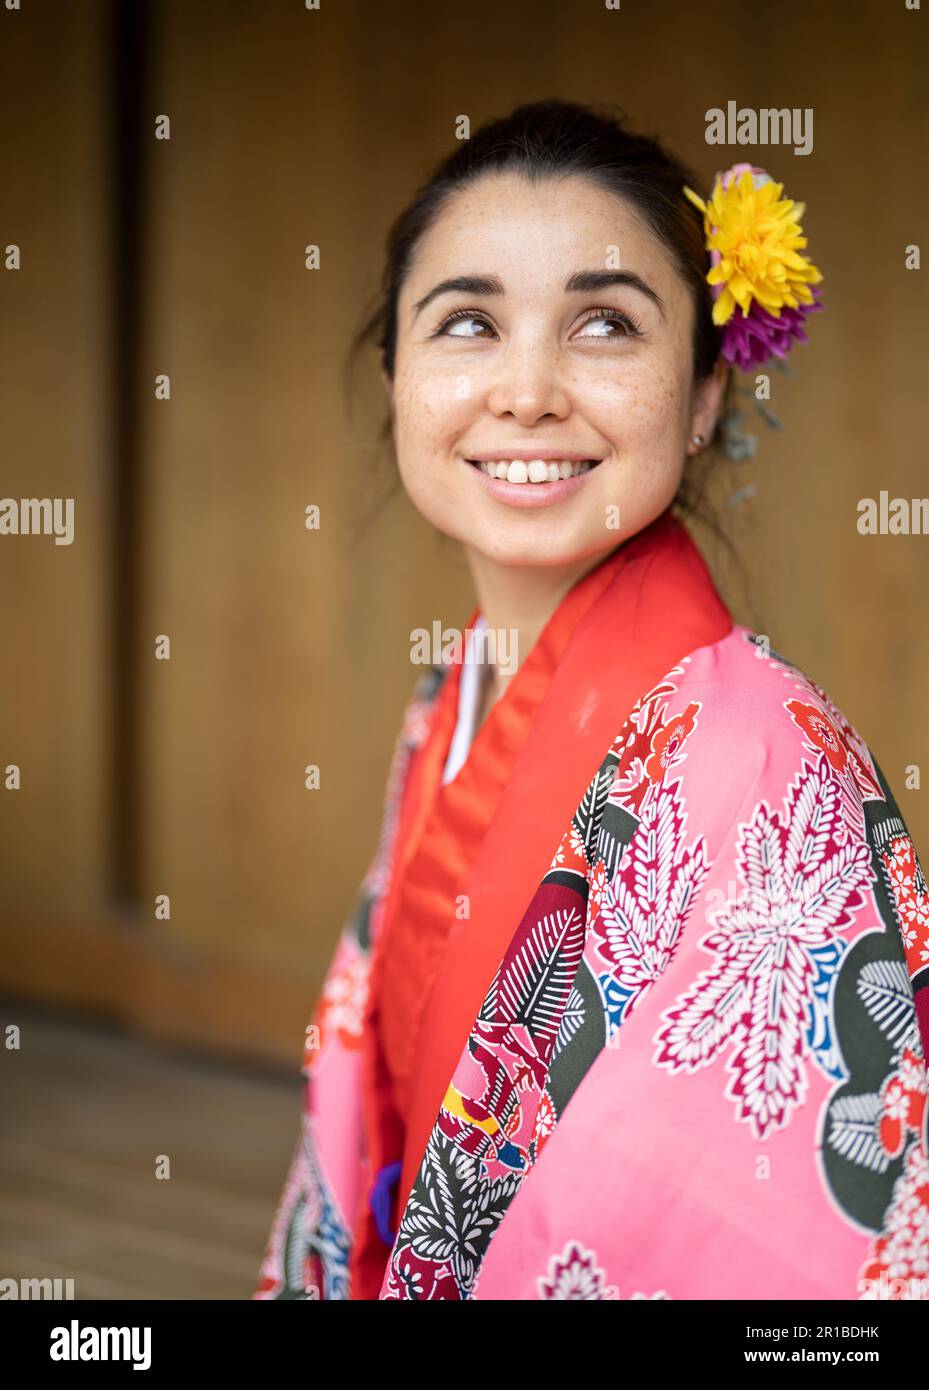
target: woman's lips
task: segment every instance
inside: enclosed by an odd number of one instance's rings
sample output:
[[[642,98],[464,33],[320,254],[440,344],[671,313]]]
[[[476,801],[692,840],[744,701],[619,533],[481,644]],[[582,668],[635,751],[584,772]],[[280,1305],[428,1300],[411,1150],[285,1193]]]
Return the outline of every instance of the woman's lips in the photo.
[[[569,496],[582,486],[587,475],[595,470],[601,460],[503,460],[492,462],[466,461],[467,466],[479,475],[481,482],[490,494],[503,503],[518,507],[541,507],[553,504]]]

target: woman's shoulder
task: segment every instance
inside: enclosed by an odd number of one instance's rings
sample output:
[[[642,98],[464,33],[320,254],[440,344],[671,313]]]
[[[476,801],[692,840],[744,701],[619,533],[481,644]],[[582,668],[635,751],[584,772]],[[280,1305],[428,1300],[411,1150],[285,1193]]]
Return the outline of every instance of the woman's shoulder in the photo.
[[[688,687],[703,686],[714,689],[714,694],[749,703],[756,712],[774,713],[782,702],[785,690],[799,691],[828,711],[839,713],[838,707],[828,694],[806,670],[776,648],[767,634],[760,633],[736,623],[725,636],[713,643],[697,649],[683,660],[679,668]]]
[[[736,624],[725,637],[688,655],[662,683],[675,691],[667,712],[685,718],[691,781],[711,782],[718,801],[742,800],[750,786],[770,797],[778,794],[793,800],[800,782],[812,778],[841,780],[847,802],[886,802],[891,792],[869,745],[839,705],[817,681],[773,646],[768,637]]]
[[[681,689],[702,695],[707,704],[717,704],[733,721],[735,727],[753,743],[769,743],[799,737],[821,749],[834,763],[844,763],[845,751],[852,749],[867,761],[871,759],[867,743],[835,700],[808,672],[773,647],[769,637],[736,624],[723,639],[692,654],[678,669],[682,672]]]

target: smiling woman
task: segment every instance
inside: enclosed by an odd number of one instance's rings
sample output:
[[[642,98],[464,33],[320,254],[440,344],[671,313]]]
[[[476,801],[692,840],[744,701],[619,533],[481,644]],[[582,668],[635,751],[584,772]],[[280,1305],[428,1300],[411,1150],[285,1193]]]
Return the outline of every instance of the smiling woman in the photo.
[[[929,1034],[929,914],[925,878],[890,788],[868,746],[825,692],[756,634],[733,622],[683,524],[690,460],[714,443],[732,363],[783,353],[798,339],[820,274],[804,255],[798,208],[762,170],[735,165],[704,203],[686,169],[659,145],[584,107],[545,101],[482,128],[439,168],[390,231],[381,303],[360,337],[378,344],[400,479],[422,516],[464,546],[478,602],[467,627],[513,634],[519,659],[474,669],[443,659],[417,682],[395,750],[381,841],[341,938],[307,1037],[303,1126],[271,1234],[256,1297],[317,1299],[926,1298],[929,1249],[925,1055]]]

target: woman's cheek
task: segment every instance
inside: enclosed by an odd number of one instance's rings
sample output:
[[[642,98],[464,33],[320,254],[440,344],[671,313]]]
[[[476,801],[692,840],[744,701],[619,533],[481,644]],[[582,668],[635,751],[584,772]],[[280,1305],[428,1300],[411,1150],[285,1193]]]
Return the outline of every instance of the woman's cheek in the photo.
[[[473,384],[469,375],[462,372],[445,372],[406,379],[395,391],[398,445],[420,451],[427,442],[434,453],[447,452],[451,447],[451,442],[463,431],[472,410]]]

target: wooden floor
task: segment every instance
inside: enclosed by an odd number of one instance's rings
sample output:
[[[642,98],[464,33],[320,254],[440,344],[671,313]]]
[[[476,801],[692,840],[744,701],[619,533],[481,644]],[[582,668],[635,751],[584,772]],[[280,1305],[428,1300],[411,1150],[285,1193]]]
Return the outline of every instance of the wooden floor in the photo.
[[[236,1070],[80,1021],[44,1015],[16,1002],[0,1002],[0,1278],[74,1278],[74,1298],[245,1299],[250,1295],[298,1127],[301,1083],[296,1068],[291,1078]],[[10,1022],[21,1027],[21,1050],[6,1050],[1,1040]],[[155,1177],[159,1155],[170,1157],[170,1180]]]

